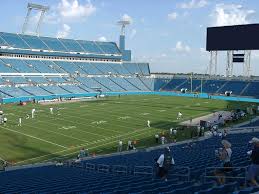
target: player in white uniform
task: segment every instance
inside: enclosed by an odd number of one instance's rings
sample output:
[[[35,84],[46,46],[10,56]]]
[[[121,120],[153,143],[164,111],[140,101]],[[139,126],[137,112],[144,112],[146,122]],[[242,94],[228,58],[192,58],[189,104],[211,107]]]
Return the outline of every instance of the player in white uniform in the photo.
[[[32,118],[34,118],[35,109],[32,109]]]
[[[50,114],[53,114],[53,108],[51,106],[50,110]]]
[[[22,126],[22,118],[20,117],[18,121],[18,126]]]
[[[147,124],[147,125],[150,129],[150,121],[148,119]]]
[[[178,112],[177,120],[181,119],[182,117],[182,113],[180,112]]]
[[[6,126],[7,120],[7,118],[5,116],[3,119],[4,126]]]

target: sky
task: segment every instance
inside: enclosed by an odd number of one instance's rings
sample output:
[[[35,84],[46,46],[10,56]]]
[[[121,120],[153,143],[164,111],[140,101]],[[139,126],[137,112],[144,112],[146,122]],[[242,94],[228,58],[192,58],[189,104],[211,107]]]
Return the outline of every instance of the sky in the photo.
[[[140,62],[150,62],[150,67],[152,72],[188,73],[192,72],[199,73],[208,73],[209,53],[205,51],[206,43],[206,28],[212,26],[218,26],[253,23],[258,23],[259,19],[259,1],[255,0],[150,0],[32,0],[9,0],[1,2],[0,11],[0,31],[7,32],[20,33],[27,10],[27,3],[30,2],[49,6],[50,10],[45,15],[41,29],[41,35],[46,36],[90,40],[113,41],[118,42],[120,29],[116,22],[122,19],[129,20],[131,24],[126,28],[126,48],[132,50],[132,60]],[[252,69],[251,74],[255,75],[259,75],[259,51],[252,51]],[[218,65],[218,74],[225,74],[226,56],[226,52],[219,52]],[[27,33],[32,33],[35,28],[36,22],[40,15],[36,12],[32,12]],[[234,73],[237,75],[241,74],[243,70],[242,64],[239,64],[234,67]]]

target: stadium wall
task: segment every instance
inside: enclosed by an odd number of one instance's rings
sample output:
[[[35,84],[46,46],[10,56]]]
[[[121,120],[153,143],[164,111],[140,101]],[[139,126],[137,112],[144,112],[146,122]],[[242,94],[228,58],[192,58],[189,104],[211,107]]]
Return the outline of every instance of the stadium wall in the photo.
[[[247,102],[259,103],[259,99],[250,98],[242,97],[221,96],[215,95],[210,95],[206,93],[194,94],[171,92],[167,92],[161,91],[163,92],[155,91],[140,92],[142,91],[138,92],[104,92],[101,94],[108,96],[115,96],[122,95],[120,96],[127,95],[152,95],[171,96],[188,97],[197,98],[214,99],[230,101]],[[100,93],[87,93],[83,94],[76,94],[56,95],[42,96],[28,97],[8,98],[2,98],[0,102],[3,104],[12,103],[16,103],[22,101],[22,102],[31,101],[34,99],[38,101],[41,100],[50,100],[60,98],[70,98],[75,97],[73,98],[87,97],[91,97],[95,96]]]

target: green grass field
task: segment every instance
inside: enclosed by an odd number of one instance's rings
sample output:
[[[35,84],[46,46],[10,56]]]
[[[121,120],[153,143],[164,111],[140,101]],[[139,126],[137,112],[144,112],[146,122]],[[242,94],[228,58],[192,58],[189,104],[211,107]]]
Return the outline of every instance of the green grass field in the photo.
[[[122,96],[121,98],[115,97],[109,97],[105,100],[80,102],[51,105],[29,104],[25,106],[19,106],[14,104],[2,105],[2,109],[7,116],[8,122],[6,126],[0,125],[0,158],[18,165],[22,164],[53,160],[60,157],[64,158],[75,157],[81,147],[88,148],[90,152],[98,154],[105,153],[116,152],[118,140],[121,138],[126,145],[128,140],[137,140],[137,149],[154,145],[154,134],[168,131],[170,127],[176,126],[178,121],[176,118],[179,111],[183,113],[183,120],[187,120],[191,117],[193,118],[208,114],[215,111],[223,110],[227,107],[244,106],[248,104],[232,103],[220,100],[215,100],[192,98],[161,96]],[[187,129],[177,136],[178,141],[189,138]],[[34,119],[25,119],[26,114],[31,114],[32,107],[36,109],[36,115]],[[17,126],[19,117],[23,118],[21,127]],[[146,128],[147,120],[151,120],[151,128]],[[54,107],[54,114],[50,115],[49,107]],[[59,110],[55,110],[58,106]]]

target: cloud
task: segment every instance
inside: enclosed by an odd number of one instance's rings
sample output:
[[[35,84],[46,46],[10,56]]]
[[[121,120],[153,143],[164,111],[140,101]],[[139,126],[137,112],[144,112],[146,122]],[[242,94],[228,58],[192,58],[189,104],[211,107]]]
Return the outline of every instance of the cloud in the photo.
[[[132,39],[136,36],[137,30],[136,29],[132,29],[130,35],[130,39]]]
[[[178,16],[179,15],[175,12],[171,12],[173,13],[170,13],[167,15],[168,19],[172,21],[176,19]]]
[[[124,14],[121,18],[122,21],[127,21],[131,23],[133,23],[133,21],[132,17],[127,14]]]
[[[96,11],[96,7],[92,6],[94,5],[89,1],[84,4],[80,4],[78,0],[60,0],[62,1],[58,4],[57,9],[60,15],[61,16],[65,19],[81,19],[87,17],[91,15]]]
[[[102,41],[103,42],[107,41],[107,38],[103,36],[102,36],[98,38],[98,41]]]
[[[69,25],[65,24],[63,24],[62,29],[57,32],[57,38],[65,38],[70,34],[71,28]]]
[[[191,49],[190,48],[188,45],[184,44],[180,41],[179,40],[176,44],[175,48],[172,50],[179,52],[190,52]]]
[[[250,16],[255,13],[255,11],[251,9],[244,9],[242,5],[234,4],[217,4],[214,10],[212,15],[213,19],[213,25],[216,26],[236,25],[241,24],[246,24],[251,22],[249,18],[249,16]]]
[[[200,8],[204,7],[208,4],[207,0],[192,0],[190,1],[185,3],[181,3],[179,6],[180,8],[185,9],[189,9]]]

